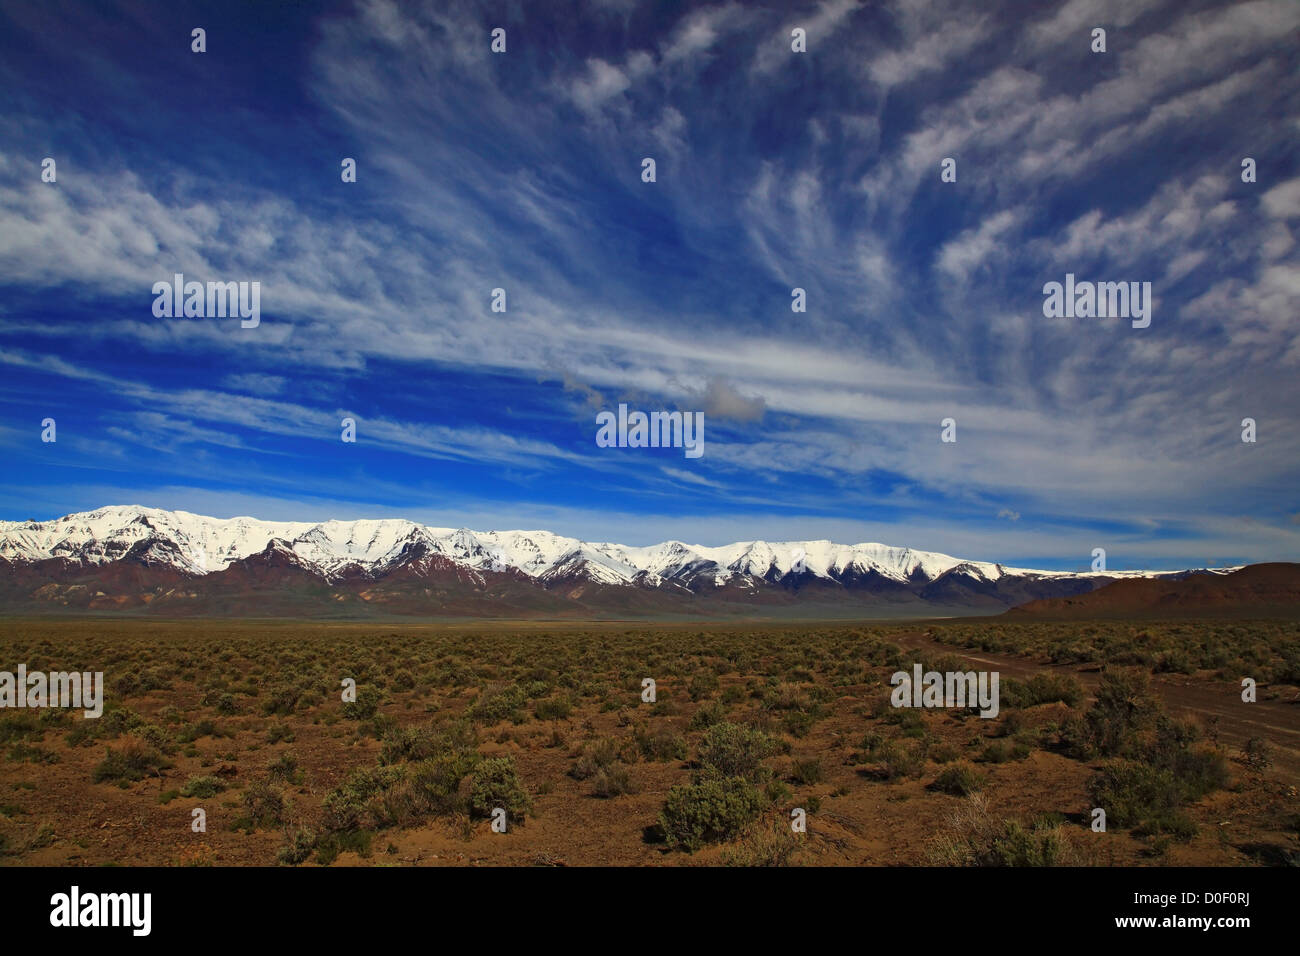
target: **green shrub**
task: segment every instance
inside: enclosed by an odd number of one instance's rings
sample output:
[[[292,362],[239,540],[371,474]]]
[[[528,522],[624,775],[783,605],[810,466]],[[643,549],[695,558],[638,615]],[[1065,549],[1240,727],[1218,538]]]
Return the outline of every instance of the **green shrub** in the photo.
[[[203,719],[194,723],[184,726],[177,736],[178,741],[182,743],[191,743],[205,736],[220,737],[224,735],[211,719]]]
[[[601,798],[610,798],[635,792],[628,769],[621,765],[611,765],[598,770],[592,778],[592,795]]]
[[[170,734],[162,728],[151,724],[147,724],[133,730],[132,734],[150,746],[165,754],[174,754],[177,748]]]
[[[206,799],[226,790],[226,784],[218,777],[208,775],[190,778],[181,788],[181,795],[187,797]]]
[[[362,857],[370,856],[374,832],[367,830],[351,830],[334,832],[323,835],[316,840],[315,847],[317,855],[317,862],[323,866],[330,866],[341,852],[350,851]]]
[[[262,710],[265,715],[290,715],[296,710],[300,701],[301,693],[295,686],[281,684],[270,689],[267,697],[262,704]]]
[[[470,706],[468,713],[476,721],[491,723],[509,719],[515,722],[521,722],[523,718],[522,709],[528,698],[525,689],[517,684],[502,686],[491,686],[483,690]]]
[[[688,750],[685,738],[675,733],[668,727],[660,726],[651,731],[639,727],[635,732],[634,738],[643,757],[648,760],[659,761],[678,761],[686,759]]]
[[[29,711],[25,712],[20,711],[6,716],[0,720],[0,744],[21,740],[39,739],[43,736],[44,730],[41,725],[37,713]]]
[[[945,764],[957,760],[960,756],[960,751],[954,745],[944,742],[938,742],[931,745],[928,752],[928,758],[936,763]]]
[[[726,716],[726,707],[720,702],[715,701],[701,706],[697,709],[690,722],[689,727],[693,730],[704,729],[715,725],[723,721]]]
[[[378,828],[390,825],[394,820],[383,798],[387,791],[403,779],[405,772],[403,767],[357,768],[337,787],[326,794],[323,802],[325,827],[331,832]]]
[[[282,821],[286,805],[282,791],[266,781],[256,781],[247,789],[242,798],[244,806],[255,825],[265,827],[279,825]]]
[[[1108,756],[1123,756],[1131,754],[1137,746],[1139,734],[1154,729],[1162,712],[1160,700],[1151,692],[1149,675],[1141,671],[1129,669],[1108,669],[1103,673],[1095,702],[1082,719],[1069,722],[1063,735],[1068,750],[1076,757],[1089,758],[1095,755]]]
[[[1004,823],[1004,830],[993,842],[984,861],[979,865],[994,865],[1020,867],[1048,867],[1064,864],[1064,847],[1059,828],[1037,827],[1028,830],[1015,820]]]
[[[268,744],[274,744],[284,742],[293,742],[295,739],[295,735],[292,729],[286,723],[278,722],[270,725],[267,730],[267,740]]]
[[[817,784],[823,780],[823,770],[820,760],[816,759],[807,760],[797,760],[793,763],[791,771],[791,780],[797,784],[808,785]]]
[[[1168,834],[1187,839],[1196,833],[1195,825],[1180,808],[1189,795],[1188,787],[1170,770],[1132,761],[1118,761],[1103,768],[1089,783],[1089,795],[1095,806],[1105,809],[1108,824],[1129,828],[1146,835]]]
[[[366,683],[356,686],[355,701],[344,702],[342,706],[342,714],[347,719],[358,721],[367,720],[374,718],[383,699],[383,693],[376,685]]]
[[[285,752],[268,766],[268,772],[271,780],[279,780],[290,783],[298,783],[301,776],[298,771],[298,761],[291,753]]]
[[[877,750],[875,757],[879,765],[878,775],[889,782],[907,777],[914,779],[919,778],[924,771],[927,746],[923,741],[912,741],[904,744],[900,741],[891,740],[882,744]]]
[[[384,737],[380,755],[380,764],[390,764],[406,761],[423,761],[445,755],[472,751],[479,740],[470,721],[460,719],[449,721],[443,725],[389,731]]]
[[[89,746],[93,744],[98,736],[93,726],[94,721],[84,720],[75,723],[65,735],[64,739],[68,747]]]
[[[115,738],[145,724],[145,719],[129,708],[122,706],[106,707],[103,715],[96,722],[95,730],[99,737]]]
[[[759,784],[770,776],[770,771],[762,765],[762,761],[779,750],[777,742],[767,734],[749,727],[726,722],[715,725],[707,730],[698,748],[698,758],[705,773],[720,777],[740,777]]]
[[[286,834],[286,842],[277,853],[277,862],[286,865],[296,865],[305,861],[310,855],[316,845],[316,836],[311,830],[299,827],[291,833]]]
[[[670,791],[658,818],[669,847],[694,852],[706,843],[730,839],[757,818],[763,806],[763,797],[753,783],[742,777],[707,778],[695,784],[674,786]]]
[[[1003,866],[1028,867],[1073,866],[1080,862],[1077,855],[1066,840],[1059,825],[1041,821],[1028,828],[1015,819],[996,819],[990,811],[988,802],[983,794],[975,793],[968,797],[966,803],[948,817],[945,835],[941,834],[927,849],[927,859],[932,864],[948,866]]]
[[[1018,742],[1014,744],[1002,739],[998,739],[989,742],[983,749],[978,759],[982,762],[989,763],[1003,763],[1027,758],[1031,752],[1028,745]]]
[[[92,778],[94,782],[102,782],[112,780],[123,780],[134,781],[171,766],[158,751],[153,748],[128,741],[119,752],[108,747],[105,757],[94,769]]]
[[[6,755],[9,760],[30,762],[40,764],[54,764],[60,762],[60,756],[55,752],[43,747],[23,742],[19,742],[10,747]]]
[[[701,671],[693,676],[688,683],[687,691],[692,701],[698,701],[703,698],[710,696],[718,690],[720,683],[717,675],[710,671]]]
[[[1191,746],[1198,733],[1191,725],[1168,721],[1157,734],[1154,743],[1140,751],[1140,760],[1151,766],[1169,770],[1180,783],[1184,802],[1194,801],[1227,785],[1229,777],[1226,760],[1220,751],[1200,745]]]
[[[1003,680],[1000,686],[1000,700],[1005,708],[1022,708],[1058,701],[1074,707],[1084,698],[1084,688],[1077,679],[1070,675],[1051,672],[1039,672],[1025,681],[1009,678]]]
[[[471,785],[469,802],[471,813],[481,817],[489,817],[495,808],[505,808],[511,821],[522,820],[531,809],[531,801],[519,778],[512,757],[484,758],[470,775]]]
[[[570,776],[578,780],[585,780],[594,776],[601,770],[610,766],[619,759],[619,749],[617,741],[610,738],[602,738],[584,745],[583,751],[570,771]]]
[[[555,697],[536,701],[534,708],[535,717],[540,720],[556,720],[568,718],[572,710],[572,702],[566,697]]]
[[[987,777],[968,764],[959,763],[947,767],[941,772],[930,787],[936,791],[957,796],[968,796],[983,789]]]
[[[426,815],[443,816],[465,811],[468,807],[460,792],[462,782],[474,769],[482,758],[476,751],[455,751],[443,753],[436,757],[409,765],[407,776],[403,786],[410,817],[415,820]]]

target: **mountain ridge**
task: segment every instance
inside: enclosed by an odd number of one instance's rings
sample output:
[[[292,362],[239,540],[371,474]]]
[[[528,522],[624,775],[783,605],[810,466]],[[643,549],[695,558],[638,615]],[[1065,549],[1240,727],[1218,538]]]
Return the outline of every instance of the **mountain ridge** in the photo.
[[[225,519],[130,505],[100,508],[47,521],[0,522],[0,607],[10,609],[61,607],[74,609],[167,608],[174,613],[257,613],[259,604],[289,605],[302,613],[380,607],[399,614],[497,614],[502,611],[549,613],[733,613],[748,607],[803,605],[989,613],[1031,600],[1073,597],[1122,578],[1177,579],[1190,575],[1220,575],[1231,569],[1169,571],[1068,572],[1027,569],[870,542],[846,545],[825,540],[781,542],[745,541],[719,546],[692,545],[674,540],[641,547],[583,540],[540,530],[485,531],[430,527],[403,518],[278,522],[243,516]]]
[[[1262,617],[1281,615],[1292,616],[1300,609],[1300,563],[1268,562],[1246,566],[1221,576],[1198,576],[1175,580],[1129,579],[1112,582],[1086,593],[1074,596],[1039,599],[1009,609],[1007,615],[1024,620],[1035,618],[1082,618],[1095,619],[1111,617],[1130,619],[1142,616],[1168,616],[1233,614],[1245,608]]]

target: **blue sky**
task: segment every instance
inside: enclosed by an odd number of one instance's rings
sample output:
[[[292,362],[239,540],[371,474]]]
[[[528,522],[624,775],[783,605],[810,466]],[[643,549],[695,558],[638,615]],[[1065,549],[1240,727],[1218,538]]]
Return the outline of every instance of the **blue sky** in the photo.
[[[279,520],[400,516],[448,527],[533,528],[636,545],[672,538],[708,545],[755,538],[878,541],[1021,565],[1084,569],[1100,546],[1114,569],[1296,559],[1300,552],[1300,346],[1295,333],[1300,303],[1300,3],[1278,2],[856,3],[391,3],[5,3],[0,8],[0,452],[0,518],[45,518],[114,503]],[[1116,319],[1044,318],[1042,286],[1070,272],[1087,281],[1151,281],[1155,299],[1150,329]],[[705,412],[705,450],[597,448],[595,414],[622,402],[636,409]],[[260,281],[261,321],[155,318],[152,285],[179,272],[199,281]],[[358,442],[340,441],[341,418],[356,418]],[[1240,441],[1242,418],[1257,419],[1258,442]],[[57,443],[40,442],[42,418],[57,420]],[[1092,28],[1107,29],[1107,52],[1090,52]],[[341,182],[342,158],[357,159],[357,183]],[[506,289],[508,312],[490,311],[491,289]],[[506,28],[506,53],[489,51],[493,27]],[[791,312],[791,288],[807,290],[807,312]],[[42,158],[57,160],[57,183],[41,182]],[[1242,158],[1256,159],[1258,182],[1241,182]],[[206,29],[207,53],[191,52],[192,28]],[[939,441],[945,417],[957,420],[957,443]],[[642,158],[656,159],[657,182],[641,182]],[[945,157],[957,159],[957,182],[940,182]],[[791,52],[793,28],[806,30],[807,53]]]

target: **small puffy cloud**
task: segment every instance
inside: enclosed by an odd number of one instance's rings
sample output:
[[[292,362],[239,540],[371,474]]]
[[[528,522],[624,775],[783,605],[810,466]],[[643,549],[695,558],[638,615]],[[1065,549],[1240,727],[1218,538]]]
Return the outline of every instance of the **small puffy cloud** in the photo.
[[[1267,214],[1274,218],[1294,218],[1300,216],[1300,178],[1295,178],[1282,183],[1268,190],[1262,197],[1262,203]]]
[[[653,70],[653,59],[643,51],[638,51],[629,56],[622,68],[597,57],[587,60],[585,74],[579,76],[570,83],[567,92],[573,103],[585,112],[595,113],[608,102],[628,91],[636,81],[645,76]]]
[[[740,422],[753,422],[761,420],[766,412],[766,401],[760,396],[751,397],[741,394],[735,387],[724,381],[715,379],[709,382],[704,391],[692,400],[704,411],[706,417],[724,419]]]

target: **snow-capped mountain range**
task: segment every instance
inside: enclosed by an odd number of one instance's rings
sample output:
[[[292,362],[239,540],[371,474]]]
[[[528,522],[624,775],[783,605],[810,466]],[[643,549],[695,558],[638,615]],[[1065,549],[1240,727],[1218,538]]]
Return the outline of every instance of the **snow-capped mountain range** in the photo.
[[[900,582],[934,579],[960,565],[993,581],[1006,574],[1072,577],[1068,572],[1032,571],[874,543],[843,545],[827,541],[774,542],[756,541],[709,547],[670,541],[647,547],[588,542],[543,531],[476,531],[431,527],[400,519],[311,522],[274,522],[245,517],[224,519],[136,506],[113,506],[45,522],[0,522],[0,559],[29,563],[55,557],[101,565],[127,557],[149,558],[195,576],[212,573],[257,554],[276,541],[327,580],[345,577],[358,568],[377,578],[403,561],[417,545],[467,568],[498,571],[513,569],[538,580],[573,574],[607,584],[660,583],[707,574],[717,586],[742,576],[786,575],[799,565],[813,576],[836,579],[851,571],[875,572]]]
[[[118,607],[191,600],[209,606],[207,580],[229,597],[236,592],[229,582],[240,581],[242,597],[268,583],[271,567],[284,588],[286,571],[319,585],[324,600],[398,604],[405,614],[420,610],[422,590],[435,611],[451,602],[459,607],[473,593],[482,601],[520,605],[520,586],[555,594],[579,608],[600,595],[608,602],[611,590],[732,601],[762,594],[778,604],[811,593],[823,601],[852,592],[856,603],[950,603],[960,606],[1008,606],[1021,600],[1081,593],[1120,577],[1180,577],[1192,572],[1058,572],[1016,568],[874,543],[846,545],[825,541],[774,542],[754,541],[711,547],[674,541],[643,547],[585,541],[544,531],[486,531],[430,527],[402,519],[278,523],[246,517],[224,519],[136,506],[113,506],[42,522],[0,522],[0,578],[24,579],[2,595],[21,602],[24,582],[55,603],[67,603],[70,587],[82,599]],[[107,570],[125,565],[136,572],[126,586],[140,589],[135,596],[103,588]],[[438,584],[412,590],[410,581]]]

